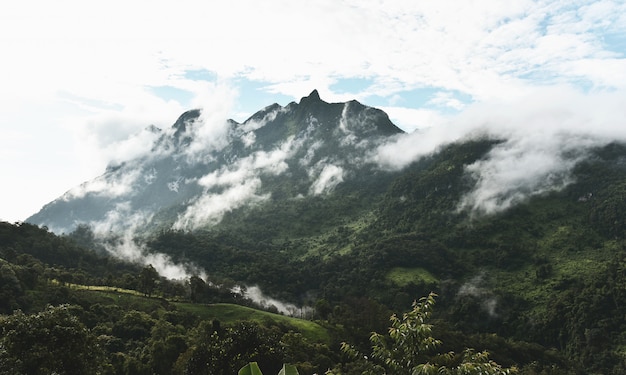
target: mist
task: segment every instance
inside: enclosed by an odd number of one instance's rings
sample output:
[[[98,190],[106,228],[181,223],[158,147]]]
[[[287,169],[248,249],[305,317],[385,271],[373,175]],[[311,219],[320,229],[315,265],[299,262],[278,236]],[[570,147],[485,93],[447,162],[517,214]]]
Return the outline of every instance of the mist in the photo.
[[[245,287],[237,286],[233,288],[233,292],[237,293],[250,300],[261,308],[268,310],[274,308],[281,314],[294,317],[304,318],[312,316],[314,312],[314,308],[307,306],[300,306],[275,299],[264,294],[260,288],[257,285]]]
[[[262,202],[270,198],[270,194],[260,194],[258,190],[262,187],[261,174],[279,175],[285,172],[288,168],[285,160],[292,154],[293,138],[269,152],[258,151],[246,157],[227,165],[200,178],[196,183],[204,189],[204,193],[193,200],[183,213],[179,215],[173,226],[174,229],[188,229],[192,230],[208,224],[218,224],[226,213],[243,206]]]
[[[573,182],[572,170],[583,159],[592,148],[604,146],[612,142],[626,140],[626,94],[622,91],[595,93],[583,93],[571,87],[554,87],[534,91],[526,95],[507,100],[503,99],[471,105],[461,113],[433,126],[425,126],[409,134],[402,135],[377,148],[372,158],[382,169],[398,170],[421,158],[431,154],[448,144],[471,139],[486,138],[500,141],[484,158],[464,167],[466,175],[476,182],[474,188],[458,202],[459,210],[469,210],[475,214],[491,214],[501,212],[534,196],[562,189]]]
[[[488,288],[484,286],[485,282],[485,273],[482,272],[462,284],[457,293],[456,298],[459,299],[466,297],[470,297],[474,298],[480,302],[481,309],[485,311],[492,318],[498,317],[497,311],[498,305],[498,298]]]

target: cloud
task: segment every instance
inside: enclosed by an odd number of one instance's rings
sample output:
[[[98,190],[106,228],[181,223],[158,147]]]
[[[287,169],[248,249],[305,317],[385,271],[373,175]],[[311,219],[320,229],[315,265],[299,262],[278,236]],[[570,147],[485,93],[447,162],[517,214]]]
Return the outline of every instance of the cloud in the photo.
[[[331,164],[325,164],[321,162],[317,169],[321,169],[315,180],[312,184],[310,188],[310,193],[314,195],[319,195],[331,191],[339,184],[344,181],[344,169],[339,166]],[[311,177],[313,177],[315,173],[310,172]]]
[[[435,126],[429,126],[422,129],[418,129],[408,134],[402,134],[397,136],[391,137],[389,141],[377,147],[371,157],[372,161],[376,163],[383,169],[398,170],[403,168],[422,157],[429,155],[436,151],[442,146],[456,141],[465,136],[469,136],[470,133],[464,125],[452,126],[453,119]]]
[[[175,119],[184,110],[178,103],[166,102],[142,93],[136,99],[119,108],[112,107],[100,108],[101,102],[85,107],[80,100],[72,97],[71,102],[85,108],[88,114],[72,115],[63,119],[63,127],[73,139],[74,153],[80,156],[79,160],[84,174],[92,178],[95,170],[101,172],[109,163],[116,163],[145,155],[150,152],[154,142],[160,134],[150,129],[151,125],[167,131]],[[137,107],[137,101],[142,102]],[[149,108],[156,108],[152,112]]]
[[[561,86],[536,90],[530,95],[518,98],[471,105],[459,115],[442,124],[397,137],[391,142],[379,147],[373,157],[382,168],[399,169],[420,158],[435,152],[443,145],[476,137],[485,137],[501,141],[482,159],[465,167],[465,172],[476,181],[476,185],[459,203],[459,208],[488,214],[502,211],[533,196],[561,189],[573,181],[572,169],[593,147],[602,146],[614,141],[626,141],[626,100],[623,91],[592,93],[582,93],[571,87]]]
[[[322,140],[318,140],[309,145],[309,146],[305,155],[299,160],[299,164],[302,166],[309,166],[312,161],[314,157],[316,152],[325,144]]]
[[[125,169],[123,173],[115,173],[102,175],[90,181],[84,183],[70,190],[61,197],[67,201],[82,198],[88,194],[92,194],[109,198],[115,198],[131,194],[135,183],[142,177],[142,168],[136,168],[134,169]]]
[[[0,14],[0,48],[3,52],[0,122],[4,133],[7,128],[29,129],[29,138],[16,144],[0,138],[2,152],[17,155],[21,149],[52,154],[68,153],[58,160],[56,171],[45,178],[60,191],[94,177],[117,154],[117,143],[152,123],[162,128],[183,111],[199,104],[194,99],[155,92],[154,88],[171,88],[192,97],[211,90],[211,84],[250,87],[262,94],[273,93],[298,98],[316,87],[329,101],[343,101],[355,97],[363,102],[379,100],[396,105],[399,119],[402,105],[411,110],[422,104],[402,101],[402,93],[426,88],[458,93],[473,102],[490,101],[504,96],[521,95],[538,86],[569,83],[590,89],[623,89],[626,85],[623,37],[626,26],[626,5],[623,1],[589,0],[574,3],[551,0],[522,0],[507,4],[484,0],[466,3],[451,1],[401,3],[396,1],[354,0],[339,2],[324,0],[295,5],[285,0],[262,2],[247,0],[209,4],[186,0],[180,4],[112,1],[88,6],[77,0],[68,0],[61,6],[33,0],[14,3]],[[354,77],[370,83],[350,97],[336,84]],[[203,107],[216,102],[215,111],[203,112],[207,117],[233,107],[216,105],[233,98],[233,92],[201,102]],[[42,159],[24,158],[21,170],[39,168]],[[34,184],[37,179],[13,172],[7,179],[20,178]],[[6,183],[8,197],[24,187]],[[421,127],[422,119],[406,120],[407,128]],[[219,141],[207,127],[204,140]],[[442,99],[438,102],[458,108],[459,102]],[[194,77],[190,72],[208,72],[212,77]],[[52,141],[42,125],[55,130]],[[42,203],[50,201],[39,192]],[[150,7],[150,16],[146,18],[145,7]],[[4,164],[3,171],[15,171]]]
[[[133,263],[143,265],[152,265],[160,275],[169,279],[178,280],[184,280],[189,278],[194,275],[198,275],[204,279],[208,278],[206,272],[192,263],[177,263],[172,260],[170,256],[160,253],[151,253],[143,244],[139,243],[133,238],[134,232],[130,230],[124,233],[113,241],[107,240],[103,244],[108,252],[118,258]],[[106,236],[96,238],[106,240]]]
[[[242,124],[242,130],[245,132],[250,132],[254,131],[263,127],[268,123],[275,120],[278,115],[287,111],[287,107],[278,107],[266,113],[265,113],[261,119],[250,119],[244,124]],[[265,111],[269,108],[267,107],[261,110]]]
[[[481,300],[481,307],[490,317],[495,318],[499,317],[497,311],[498,304],[498,298],[494,296],[492,291],[487,288],[483,287],[485,275],[483,271],[481,273],[466,282],[460,287],[456,297],[458,298],[471,297]]]
[[[226,213],[249,204],[259,203],[268,199],[270,194],[258,195],[257,191],[261,186],[261,179],[255,178],[227,188],[222,193],[207,193],[201,196],[188,207],[183,214],[180,214],[173,226],[174,229],[180,229],[193,230],[205,225],[209,225],[218,223]]]
[[[446,118],[440,113],[431,109],[416,109],[401,107],[380,106],[379,109],[380,109],[387,113],[393,123],[406,132],[410,133],[416,130],[421,129],[438,126],[446,121]]]
[[[585,151],[597,143],[580,136],[565,134],[544,134],[543,137],[550,137],[549,142],[540,136],[531,138],[519,139],[510,139],[492,149],[484,160],[480,160],[470,165],[466,166],[465,171],[476,180],[476,185],[472,191],[463,197],[459,205],[460,209],[468,208],[472,211],[480,213],[489,214],[505,210],[534,196],[543,194],[547,192],[560,190],[574,181],[570,173],[576,164],[586,156]]]
[[[29,24],[40,23],[55,43],[53,47],[11,45],[11,50],[50,55],[49,64],[59,72],[55,78],[41,78],[43,82],[67,79],[84,93],[96,79],[105,89],[100,96],[109,96],[113,82],[143,83],[147,81],[188,89],[190,83],[182,72],[193,69],[205,69],[230,78],[244,76],[252,81],[267,82],[269,91],[299,97],[313,87],[331,92],[330,87],[341,77],[365,77],[377,82],[366,92],[386,96],[388,89],[401,85],[405,89],[429,86],[458,91],[477,97],[492,97],[500,93],[492,91],[514,78],[524,77],[529,71],[571,79],[561,71],[561,64],[585,58],[608,58],[601,36],[605,33],[623,31],[624,3],[611,1],[581,2],[575,5],[553,1],[518,1],[513,4],[497,4],[492,1],[480,1],[469,4],[447,1],[398,5],[393,2],[357,1],[336,2],[324,1],[296,6],[286,1],[275,1],[263,4],[247,1],[235,4],[221,3],[219,7],[195,6],[193,14],[184,11],[185,7],[173,7],[162,4],[151,4],[151,18],[141,18],[140,26],[132,11],[141,13],[141,9],[114,2],[93,10],[78,3],[71,8],[79,15],[69,19],[62,9],[44,6],[13,10],[17,22],[8,17],[6,28],[14,33],[35,37],[37,33],[27,28]],[[97,71],[117,73],[114,80],[97,78],[105,75],[90,75]],[[51,53],[56,49],[63,56],[72,56],[74,60],[64,61]],[[102,19],[115,20],[115,31],[103,23]],[[74,32],[77,19],[81,19],[81,36]],[[279,53],[265,53],[269,44]],[[233,21],[245,27],[231,28]],[[289,54],[279,52],[289,45]],[[326,20],[322,28],[319,23],[320,18]],[[165,33],[162,24],[170,24]],[[51,22],[66,19],[66,23]]]
[[[246,298],[252,301],[263,308],[269,309],[273,307],[281,314],[303,318],[309,317],[313,315],[314,309],[307,306],[300,306],[282,301],[276,299],[265,295],[261,289],[257,286],[252,286],[244,287],[236,286],[233,291],[242,295]]]
[[[458,110],[464,109],[465,105],[460,100],[456,99],[452,93],[442,92],[435,93],[435,97],[428,101],[427,104],[437,105],[438,106],[449,107]]]
[[[87,223],[92,226],[96,235],[106,236],[112,233],[124,233],[129,232],[133,235],[139,227],[146,225],[152,217],[152,213],[145,212],[136,210],[132,208],[131,202],[127,201],[123,201],[115,204],[105,215],[105,217],[101,220]]]
[[[214,84],[206,82],[200,84],[193,101],[194,107],[201,109],[200,117],[190,126],[186,128],[187,134],[190,138],[191,142],[185,150],[189,162],[197,162],[213,151],[220,150],[228,145],[230,125],[228,121],[229,116],[237,96],[237,90],[226,84]]]
[[[103,220],[88,223],[93,229],[96,240],[100,241],[106,250],[112,255],[122,260],[141,265],[152,265],[160,275],[169,279],[182,280],[187,279],[193,275],[199,275],[206,280],[206,272],[192,263],[176,263],[166,254],[149,252],[145,245],[137,240],[137,234],[139,229],[149,223],[152,217],[152,213],[132,209],[130,202],[119,202],[106,215]]]
[[[204,190],[204,194],[199,197],[188,206],[184,213],[180,214],[173,226],[176,229],[195,229],[203,225],[218,223],[226,213],[249,204],[254,204],[262,202],[270,198],[270,194],[260,194],[259,192],[262,186],[261,175],[265,174],[274,175],[280,175],[289,168],[285,160],[292,154],[293,138],[269,152],[263,151],[258,151],[231,164],[225,166],[200,178],[197,182]]]

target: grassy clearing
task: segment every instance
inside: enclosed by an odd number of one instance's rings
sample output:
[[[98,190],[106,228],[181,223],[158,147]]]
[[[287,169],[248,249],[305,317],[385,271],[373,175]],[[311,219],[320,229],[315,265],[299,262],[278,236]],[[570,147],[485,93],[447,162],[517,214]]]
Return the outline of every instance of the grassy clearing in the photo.
[[[210,320],[217,319],[226,324],[244,321],[252,321],[260,323],[273,322],[277,324],[287,324],[311,341],[329,343],[330,337],[327,330],[315,322],[282,315],[233,304],[221,303],[208,305],[169,301],[156,297],[148,297],[137,291],[126,289],[104,286],[93,286],[65,283],[65,286],[78,290],[88,295],[92,303],[113,304],[129,309],[133,309],[148,312],[157,310],[167,305],[173,305],[179,310],[188,312],[204,320]],[[57,281],[52,282],[56,284],[61,284]]]
[[[106,286],[84,285],[80,284],[68,283],[62,283],[57,280],[51,280],[50,283],[58,285],[63,285],[73,289],[84,290],[99,291],[121,293],[126,294],[130,294],[138,296],[144,296],[144,294],[139,292],[135,290],[125,289],[116,287]]]
[[[205,320],[217,319],[224,323],[233,323],[241,321],[253,321],[261,323],[271,321],[280,324],[286,324],[294,327],[294,329],[302,333],[304,337],[312,341],[329,343],[330,338],[326,329],[314,322],[258,310],[248,307],[232,304],[222,303],[206,305],[179,302],[174,304],[181,310],[189,312]]]
[[[425,284],[435,284],[439,282],[437,278],[425,269],[418,267],[411,268],[399,267],[395,267],[387,274],[386,278],[393,283],[398,286],[405,286],[411,283],[416,284],[424,283]]]

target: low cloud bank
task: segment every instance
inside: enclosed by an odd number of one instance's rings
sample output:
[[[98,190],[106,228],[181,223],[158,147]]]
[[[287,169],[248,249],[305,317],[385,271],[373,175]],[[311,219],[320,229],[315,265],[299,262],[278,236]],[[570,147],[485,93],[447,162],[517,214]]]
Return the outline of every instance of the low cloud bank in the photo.
[[[245,298],[250,300],[261,308],[269,310],[276,309],[279,313],[293,317],[304,318],[310,317],[314,314],[314,310],[312,307],[304,306],[300,306],[275,299],[264,294],[258,286],[251,286],[247,287],[235,286],[232,291],[243,296]]]
[[[112,243],[105,243],[105,247],[109,253],[116,257],[126,261],[142,265],[152,265],[159,274],[166,278],[174,280],[184,280],[189,279],[192,275],[197,275],[206,280],[207,276],[206,272],[192,263],[178,263],[173,261],[170,256],[160,253],[150,253],[146,247],[134,240],[131,232],[126,232],[123,236],[118,238]]]
[[[96,241],[100,241],[107,251],[114,257],[133,263],[143,265],[152,265],[162,277],[175,280],[185,280],[194,275],[198,275],[204,279],[208,278],[206,272],[192,262],[180,263],[174,262],[169,255],[158,253],[152,253],[141,243],[136,240],[136,234],[139,228],[147,224],[152,219],[152,213],[138,211],[131,212],[130,203],[118,203],[115,208],[109,212],[104,220],[97,222],[91,223]]]
[[[129,262],[141,265],[152,265],[161,276],[173,280],[188,280],[193,276],[198,276],[208,283],[212,283],[206,271],[192,262],[175,262],[169,255],[151,252],[145,245],[136,239],[137,230],[151,221],[152,214],[144,212],[131,212],[130,203],[119,203],[107,216],[104,220],[92,223],[95,239],[100,242],[112,256]],[[314,308],[298,306],[294,304],[281,301],[266,295],[258,286],[247,286],[239,285],[230,290],[251,301],[262,309],[273,310],[285,315],[303,318],[313,316]]]
[[[400,169],[415,161],[436,151],[442,146],[462,140],[482,137],[501,141],[482,159],[465,167],[465,172],[476,181],[475,188],[459,201],[459,209],[468,209],[477,214],[488,214],[500,212],[535,195],[558,190],[573,182],[572,169],[592,148],[602,146],[615,141],[626,141],[626,92],[590,93],[586,94],[569,87],[559,87],[536,91],[515,100],[485,103],[472,105],[459,115],[437,125],[399,136],[378,148],[372,157],[381,168],[395,170]]]

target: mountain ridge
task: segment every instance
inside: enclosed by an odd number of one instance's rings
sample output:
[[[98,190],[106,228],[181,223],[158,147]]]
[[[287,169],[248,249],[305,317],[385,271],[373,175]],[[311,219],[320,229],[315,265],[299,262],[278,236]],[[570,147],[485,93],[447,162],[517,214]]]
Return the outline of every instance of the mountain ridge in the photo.
[[[150,264],[164,275],[204,276],[214,284],[259,286],[267,294],[300,306],[315,305],[329,321],[343,317],[347,331],[365,330],[362,322],[351,324],[352,319],[381,305],[398,312],[432,290],[439,294],[440,317],[455,331],[537,344],[566,356],[586,373],[624,373],[626,291],[626,142],[596,137],[594,132],[569,133],[561,126],[538,135],[530,131],[499,133],[479,130],[433,143],[427,132],[407,135],[389,126],[385,114],[356,102],[326,103],[310,94],[303,104],[269,105],[242,123],[229,123],[217,132],[203,133],[203,116],[179,134],[190,142],[182,145],[171,142],[172,128],[166,129],[152,153],[130,160],[66,197],[69,201],[49,207],[60,218],[94,218],[89,223],[105,248],[115,256],[145,265]],[[413,153],[394,168],[384,168],[375,161],[382,147],[397,159]],[[532,374],[553,368],[549,362],[526,372]],[[556,370],[548,374],[573,373]]]
[[[346,179],[357,174],[362,165],[369,163],[367,153],[384,139],[403,132],[391,122],[384,112],[353,101],[341,103],[327,103],[321,99],[316,89],[298,103],[292,102],[283,107],[275,103],[258,111],[241,124],[229,119],[223,124],[206,123],[201,109],[192,109],[181,114],[169,129],[159,131],[154,127],[150,131],[159,133],[149,153],[109,165],[102,176],[72,189],[26,220],[31,223],[47,226],[56,232],[68,232],[80,224],[88,224],[106,231],[127,226],[120,223],[121,218],[129,222],[144,221],[143,226],[148,226],[152,215],[162,217],[159,227],[173,221],[173,217],[164,218],[163,211],[175,211],[178,216],[185,215],[180,210],[202,200],[203,195],[227,192],[248,194],[244,204],[266,200],[265,195],[272,193],[262,185],[272,179],[283,178],[291,181],[293,197],[303,194],[320,194],[332,190]],[[217,218],[240,205],[233,201],[234,206],[215,213]],[[193,222],[190,228],[198,228],[201,224]],[[112,223],[114,216],[118,216],[117,223]]]

